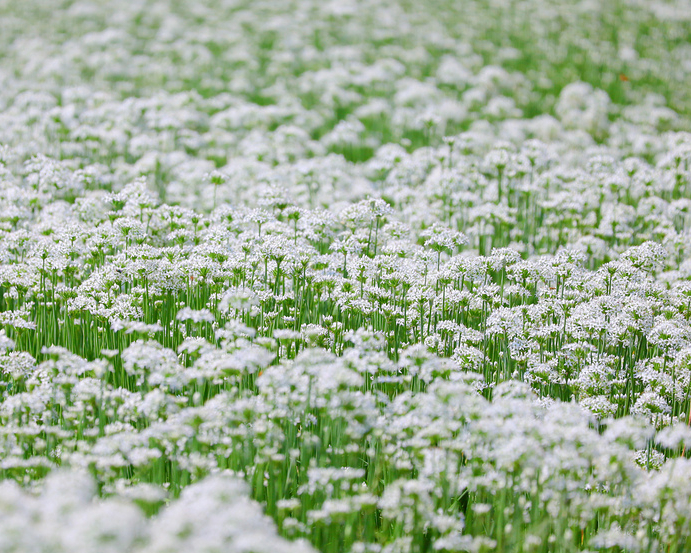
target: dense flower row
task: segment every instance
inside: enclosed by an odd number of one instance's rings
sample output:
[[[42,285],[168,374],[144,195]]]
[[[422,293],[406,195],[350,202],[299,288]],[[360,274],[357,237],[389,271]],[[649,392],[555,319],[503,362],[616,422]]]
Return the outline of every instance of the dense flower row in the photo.
[[[600,417],[642,413],[660,427],[690,413],[691,300],[686,202],[691,139],[682,133],[668,136],[680,164],[652,166],[638,158],[589,157],[586,167],[551,166],[547,146],[531,141],[519,148],[493,147],[485,156],[455,153],[455,164],[446,165],[447,145],[414,154],[383,147],[368,165],[378,166],[380,195],[343,205],[338,210],[310,209],[292,202],[290,190],[276,185],[257,192],[255,206],[220,205],[209,214],[161,203],[140,178],[116,193],[84,193],[72,204],[59,204],[38,185],[29,189],[25,183],[54,163],[46,159],[25,165],[30,174],[15,176],[6,168],[5,195],[15,214],[0,244],[4,265],[0,271],[3,289],[0,319],[18,348],[40,359],[42,348],[58,343],[91,360],[105,349],[119,350],[141,335],[176,349],[187,336],[219,340],[240,321],[278,358],[291,358],[306,345],[319,345],[340,354],[349,343],[345,333],[364,327],[383,333],[389,356],[398,360],[401,351],[416,342],[483,375],[488,388],[515,377],[529,382],[541,396],[579,401]],[[0,362],[13,374],[25,359],[7,354]],[[447,142],[472,142],[464,133]],[[494,169],[484,174],[480,170],[495,159]],[[580,186],[584,192],[575,199],[572,191]],[[211,178],[226,179],[220,170]],[[64,170],[66,180],[76,173]],[[660,183],[674,183],[665,191]]]
[[[128,498],[154,513],[169,494],[177,495],[184,486],[208,474],[228,470],[249,480],[254,495],[277,520],[284,536],[310,538],[326,551],[388,551],[572,550],[586,545],[655,552],[664,545],[681,552],[691,536],[687,448],[691,446],[691,430],[682,422],[656,432],[641,419],[619,418],[598,423],[574,403],[541,404],[526,385],[514,381],[498,384],[491,403],[477,393],[483,378],[418,346],[407,347],[396,364],[388,359],[383,338],[360,330],[349,337],[356,345],[339,357],[320,349],[303,350],[295,360],[273,365],[265,349],[248,341],[249,329],[239,324],[217,346],[199,338],[187,338],[176,353],[154,341],[136,340],[120,354],[126,381],[119,386],[111,383],[117,371],[115,359],[88,361],[55,346],[46,351],[47,361],[25,367],[31,375],[13,380],[1,406],[0,471],[6,477],[28,482],[63,464],[96,474],[103,493]],[[217,540],[248,539],[250,545],[237,551],[257,551],[258,537],[240,521],[222,530],[225,518],[205,520],[225,499],[224,487],[210,496],[200,490],[218,488],[206,479],[198,492],[187,491],[154,522],[156,538],[175,545],[150,549],[208,551]],[[82,507],[68,500],[42,496],[38,508],[28,499],[16,500],[16,488],[5,486],[12,494],[3,507],[10,525],[44,524],[45,509],[62,510],[62,500],[78,512]],[[125,528],[109,524],[84,540],[111,542],[116,551],[127,540],[141,539],[127,517]],[[106,502],[82,524],[99,526],[120,503]],[[21,532],[5,534],[9,544],[24,544],[35,537]],[[168,518],[187,515],[188,508],[194,517],[187,525]],[[67,524],[63,540],[74,540],[75,529]]]

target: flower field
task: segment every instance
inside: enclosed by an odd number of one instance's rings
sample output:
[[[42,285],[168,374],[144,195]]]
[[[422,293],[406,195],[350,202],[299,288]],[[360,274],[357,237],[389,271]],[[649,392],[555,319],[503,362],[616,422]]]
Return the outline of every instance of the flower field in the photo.
[[[485,553],[682,553],[691,551],[691,0],[253,0],[0,0],[0,553]]]

